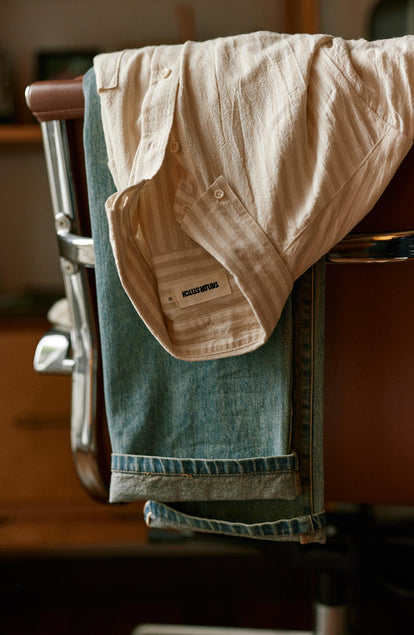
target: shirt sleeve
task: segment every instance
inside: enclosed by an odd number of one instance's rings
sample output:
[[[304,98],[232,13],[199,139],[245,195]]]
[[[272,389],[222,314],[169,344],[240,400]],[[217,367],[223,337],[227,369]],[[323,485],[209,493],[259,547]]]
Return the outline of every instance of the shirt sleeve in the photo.
[[[413,140],[414,134],[414,35],[405,37],[382,40],[371,42],[364,40],[350,41],[346,42],[337,37],[334,41],[331,57],[341,64],[345,69],[349,78],[368,105],[380,115],[389,123]]]

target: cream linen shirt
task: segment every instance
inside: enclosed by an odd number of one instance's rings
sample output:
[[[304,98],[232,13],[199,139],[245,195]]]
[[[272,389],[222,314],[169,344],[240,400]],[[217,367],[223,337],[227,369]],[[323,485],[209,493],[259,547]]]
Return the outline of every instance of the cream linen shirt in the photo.
[[[159,46],[99,55],[94,62],[110,168],[117,190],[106,202],[113,250],[122,284],[138,313],[165,349],[178,358],[190,361],[225,357],[252,351],[264,343],[273,331],[295,279],[339,241],[372,208],[413,142],[414,36],[376,42],[348,41],[324,35],[285,35],[263,32],[175,46]]]

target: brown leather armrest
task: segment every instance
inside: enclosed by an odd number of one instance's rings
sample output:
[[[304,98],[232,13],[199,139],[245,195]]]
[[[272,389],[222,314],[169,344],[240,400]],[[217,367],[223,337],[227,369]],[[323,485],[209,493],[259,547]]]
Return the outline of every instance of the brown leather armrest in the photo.
[[[39,122],[56,120],[79,119],[83,117],[84,113],[84,99],[82,85],[82,77],[76,78],[77,79],[37,81],[26,88],[26,102],[33,114]]]

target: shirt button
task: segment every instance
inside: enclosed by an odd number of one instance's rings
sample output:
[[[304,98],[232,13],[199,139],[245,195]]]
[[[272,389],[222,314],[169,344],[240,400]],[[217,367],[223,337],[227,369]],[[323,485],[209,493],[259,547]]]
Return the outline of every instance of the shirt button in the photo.
[[[223,190],[219,189],[218,189],[214,191],[214,197],[219,200],[223,198],[224,197],[224,193]]]
[[[168,78],[171,75],[172,69],[168,67],[165,67],[161,69],[160,73],[160,77],[164,79]]]
[[[187,203],[184,207],[184,212],[186,213],[190,212],[191,208],[192,207],[188,204]]]
[[[170,145],[170,150],[172,153],[176,153],[180,151],[181,147],[181,145],[179,141],[172,141]]]

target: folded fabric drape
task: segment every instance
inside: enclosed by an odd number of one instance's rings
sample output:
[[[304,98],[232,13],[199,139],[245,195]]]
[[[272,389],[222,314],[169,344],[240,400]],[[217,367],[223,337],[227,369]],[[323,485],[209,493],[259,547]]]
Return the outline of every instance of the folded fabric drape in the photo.
[[[84,143],[93,236],[107,416],[112,446],[111,502],[151,499],[146,505],[145,518],[151,526],[173,527],[273,540],[324,541],[322,444],[323,262],[319,263],[299,280],[269,341],[262,348],[246,355],[200,362],[186,362],[172,357],[153,337],[133,307],[120,282],[110,242],[104,203],[115,188],[108,166],[94,71],[90,70],[84,78],[85,106]]]
[[[296,279],[343,238],[373,206],[412,144],[414,125],[414,35],[383,42],[350,42],[324,35],[257,33],[173,46],[154,46],[96,56],[94,63],[110,169],[117,189],[106,203],[113,247],[120,278],[134,306],[155,337],[172,355],[185,360],[215,359],[254,351],[270,337]]]
[[[414,132],[414,36],[379,42],[353,41],[322,35],[282,35],[264,32],[181,45],[149,47],[98,56],[85,79],[85,150],[94,242],[106,403],[112,447],[111,501],[148,500],[144,518],[150,526],[179,528],[274,540],[324,541],[322,430],[324,256],[373,206],[411,146]]]

